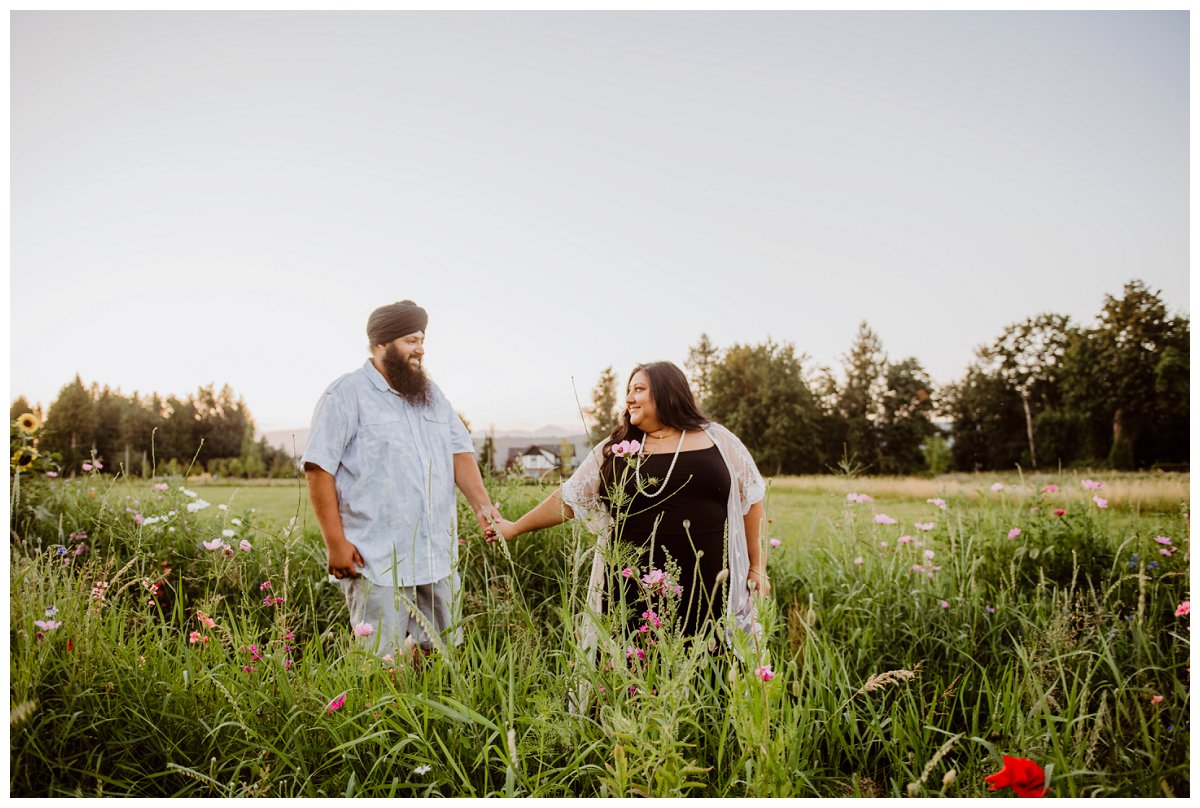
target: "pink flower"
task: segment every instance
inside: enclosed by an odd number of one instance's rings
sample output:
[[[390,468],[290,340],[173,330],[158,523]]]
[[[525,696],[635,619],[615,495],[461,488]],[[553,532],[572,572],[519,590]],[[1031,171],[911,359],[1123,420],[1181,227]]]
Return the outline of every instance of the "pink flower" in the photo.
[[[194,644],[201,641],[202,637],[201,633],[198,631],[192,631],[189,635],[189,643]]]
[[[242,552],[248,552],[252,550],[252,546],[247,540],[243,539],[240,543],[239,548]]]
[[[648,610],[642,613],[641,617],[649,622],[654,624],[655,627],[662,627],[662,622],[658,615],[652,610]]]
[[[1055,511],[1054,512],[1056,516],[1063,516],[1066,514],[1066,510],[1062,509],[1055,509]]]
[[[1014,527],[1008,532],[1007,536],[1008,540],[1012,540],[1021,535],[1021,529]]]
[[[169,485],[165,483],[159,483],[154,485],[154,488],[159,491],[164,491],[164,492],[169,490]]]
[[[1093,500],[1097,507],[1101,509],[1106,509],[1108,506],[1108,500],[1102,498],[1097,495],[1093,496]]]
[[[47,477],[54,478],[58,476],[57,472],[52,471],[48,471],[45,473]]]
[[[343,707],[346,699],[346,692],[338,696],[329,702],[326,709],[327,714],[335,712]]]
[[[63,624],[59,621],[47,620],[46,621],[40,620],[36,620],[33,624],[43,631],[50,631],[59,628]]]
[[[858,556],[853,560],[853,564],[858,565],[864,564],[864,560],[862,556]]]
[[[1059,491],[1059,487],[1050,483],[1042,488],[1042,493],[1056,493]]]
[[[896,520],[886,514],[875,514],[874,521],[879,524],[888,525],[898,524]]]
[[[1004,485],[998,482],[991,485],[991,492],[998,492],[1004,489]]]
[[[215,620],[207,616],[202,612],[198,610],[197,615],[198,621],[203,625],[210,629],[215,628]]]
[[[1161,695],[1156,695],[1152,697],[1151,702],[1152,704],[1156,704],[1161,703],[1165,698]]]
[[[353,632],[356,637],[363,638],[370,636],[374,630],[372,625],[366,622],[360,622],[353,627]]]
[[[949,602],[945,600],[940,600],[939,604],[942,609],[946,609],[950,608],[950,604]]]
[[[665,579],[665,573],[661,570],[657,569],[653,569],[641,579],[644,584],[648,586],[653,586],[662,583]]]
[[[937,498],[929,499],[928,498],[927,503],[932,504],[938,507],[939,509],[946,510],[947,504],[943,499]]]
[[[611,453],[616,456],[620,457],[629,454],[635,454],[640,450],[641,444],[635,440],[633,441],[623,441],[618,444],[611,445]]]
[[[262,591],[270,589],[271,585],[270,581],[268,580],[260,584],[259,590]]]
[[[91,463],[86,462],[82,464],[82,470],[87,471],[92,471],[93,467]]]
[[[1160,544],[1167,545],[1172,544],[1172,540],[1168,537],[1164,536],[1155,536],[1154,541]]]
[[[847,500],[852,503],[862,504],[871,503],[872,499],[868,494],[850,493],[847,496]]]
[[[1104,487],[1103,483],[1089,479],[1086,479],[1081,482],[1082,487],[1088,490],[1100,490]]]
[[[1190,601],[1182,601],[1179,605],[1174,613],[1176,617],[1182,616],[1186,616],[1190,614]]]
[[[767,682],[775,677],[770,665],[763,665],[756,668],[755,673],[763,682]]]
[[[935,556],[935,551],[926,549],[928,550],[923,551],[923,557],[928,560],[932,560]]]
[[[900,537],[896,540],[901,544],[906,544],[913,541],[914,537],[906,535]]]
[[[218,550],[225,546],[225,543],[223,539],[217,539],[210,541],[203,541],[202,546],[207,550]]]
[[[630,453],[634,454],[638,453],[641,448],[641,444],[636,440],[634,440],[629,443],[628,449]]]
[[[922,531],[930,531],[935,527],[935,523],[914,523],[914,527]]]
[[[777,539],[771,539],[769,543],[772,548],[777,548],[781,546],[781,540]]]

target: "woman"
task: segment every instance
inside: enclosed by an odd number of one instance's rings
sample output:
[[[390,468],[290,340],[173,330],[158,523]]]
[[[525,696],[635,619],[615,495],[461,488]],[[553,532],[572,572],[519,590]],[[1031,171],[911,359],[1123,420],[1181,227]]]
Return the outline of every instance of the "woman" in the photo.
[[[508,541],[526,532],[555,526],[572,517],[600,527],[588,590],[588,606],[595,614],[602,611],[604,584],[604,549],[615,526],[618,540],[645,549],[646,556],[638,575],[664,569],[668,555],[679,567],[670,588],[680,596],[678,613],[683,634],[697,634],[707,617],[728,614],[743,631],[756,631],[753,596],[769,594],[770,587],[759,539],[764,517],[765,484],[748,451],[732,433],[702,416],[682,370],[667,361],[636,366],[629,379],[622,421],[605,442],[594,448],[569,480],[540,504],[514,522],[501,520],[496,530]],[[581,639],[585,648],[594,648],[596,637],[590,620],[585,622]],[[629,454],[627,447],[635,441],[640,445]],[[728,599],[724,594],[727,563]]]

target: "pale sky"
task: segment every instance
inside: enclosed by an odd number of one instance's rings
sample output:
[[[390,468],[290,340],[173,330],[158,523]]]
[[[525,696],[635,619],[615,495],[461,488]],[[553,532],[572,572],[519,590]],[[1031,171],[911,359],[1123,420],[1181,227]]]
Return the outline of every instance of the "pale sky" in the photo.
[[[1172,312],[1189,312],[1189,41],[1187,12],[794,12],[369,12],[13,12],[11,18],[11,399],[20,393],[46,406],[75,374],[123,390],[183,395],[206,383],[231,384],[264,430],[304,427],[325,386],[366,359],[365,318],[378,305],[410,297],[430,311],[426,367],[476,429],[579,425],[571,378],[585,404],[602,369],[612,364],[622,382],[637,361],[682,360],[703,331],[721,348],[773,338],[837,369],[862,319],[879,334],[891,359],[916,356],[938,384],[960,379],[977,346],[998,336],[1005,325],[1048,310],[1090,323],[1105,298],[1136,277],[1160,291]]]

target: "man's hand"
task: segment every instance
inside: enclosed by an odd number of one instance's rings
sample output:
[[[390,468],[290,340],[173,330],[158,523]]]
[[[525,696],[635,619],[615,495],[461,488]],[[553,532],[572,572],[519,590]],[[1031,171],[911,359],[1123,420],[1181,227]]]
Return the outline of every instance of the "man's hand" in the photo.
[[[358,578],[362,575],[355,568],[355,564],[360,568],[365,567],[365,563],[356,546],[347,540],[343,539],[328,546],[328,563],[327,568],[328,572],[338,579],[349,578]]]

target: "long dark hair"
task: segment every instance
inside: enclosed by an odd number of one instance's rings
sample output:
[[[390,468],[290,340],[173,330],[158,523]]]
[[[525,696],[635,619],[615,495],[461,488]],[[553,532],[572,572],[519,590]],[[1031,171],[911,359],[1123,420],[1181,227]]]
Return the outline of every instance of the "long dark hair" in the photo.
[[[664,360],[636,365],[631,372],[625,389],[626,395],[633,377],[639,372],[644,372],[648,379],[650,393],[654,401],[659,423],[663,426],[681,430],[699,430],[708,424],[709,420],[702,412],[683,372],[673,363]],[[606,488],[613,482],[613,457],[610,446],[626,440],[644,442],[646,433],[640,428],[633,425],[627,407],[622,413],[620,422],[602,446],[603,459],[600,471],[600,477]]]

